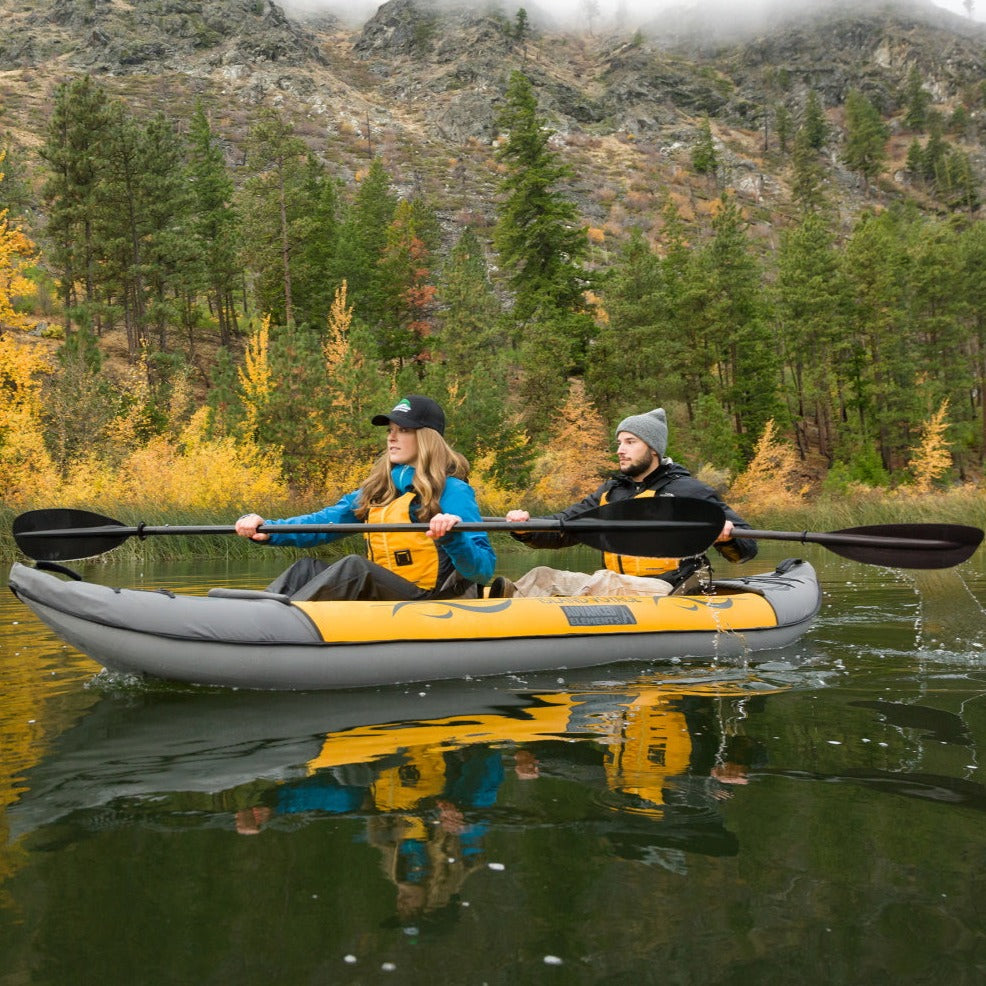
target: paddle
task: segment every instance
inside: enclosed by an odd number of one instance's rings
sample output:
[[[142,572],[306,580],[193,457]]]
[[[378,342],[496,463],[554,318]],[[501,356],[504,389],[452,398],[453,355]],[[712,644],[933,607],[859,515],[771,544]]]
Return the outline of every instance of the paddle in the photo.
[[[871,525],[824,533],[770,531],[740,528],[734,530],[735,537],[820,544],[839,555],[862,563],[895,568],[938,569],[953,567],[969,559],[983,540],[984,533],[980,528],[951,524],[930,523],[920,524]],[[708,548],[718,535],[717,531],[704,547],[698,545],[699,537],[686,533],[679,538],[673,551],[667,548],[668,542],[657,543],[658,537],[651,539],[653,549],[645,554],[684,557],[700,553]],[[631,518],[635,504],[653,501],[630,499],[608,505],[610,522]],[[664,497],[657,500],[669,500],[677,504],[697,502],[678,497]],[[624,554],[640,554],[645,552],[622,550]],[[526,529],[535,530],[534,523],[533,518]]]
[[[700,553],[708,548],[723,528],[724,513],[715,503],[684,498],[662,497],[623,501],[587,511],[576,520],[536,519],[522,523],[491,521],[460,523],[456,531],[562,531],[599,550],[625,554],[683,557]],[[29,511],[16,517],[11,529],[18,548],[31,559],[46,561],[61,561],[90,557],[113,549],[131,537],[235,534],[235,526],[150,526],[142,523],[130,528],[106,516],[71,508]],[[370,524],[366,523],[273,525],[259,529],[270,533],[332,533],[340,535],[361,534],[371,531],[427,531],[427,523]]]
[[[842,557],[863,563],[890,567],[924,569],[939,569],[952,567],[969,559],[983,540],[984,532],[978,528],[960,525],[927,523],[923,524],[871,525],[825,533],[764,531],[740,529],[735,532],[737,536],[756,539],[783,540],[820,544]]]
[[[620,554],[686,557],[707,551],[721,530],[724,518],[720,507],[709,502],[678,497],[657,497],[625,500],[607,504],[568,522],[537,518],[519,524],[493,519],[459,525],[462,531],[564,531],[591,547]],[[737,535],[746,538],[817,543],[853,561],[889,567],[924,569],[949,568],[969,559],[984,538],[982,529],[954,524],[900,524],[864,526],[825,533],[737,530]],[[129,528],[110,518],[77,509],[32,510],[15,518],[12,531],[19,550],[35,560],[53,561],[77,559],[99,554],[114,548],[132,536],[234,534],[234,526],[154,527],[143,524]],[[269,528],[276,533],[330,532],[347,535],[372,530],[427,530],[427,524],[339,524],[335,525],[277,525]]]

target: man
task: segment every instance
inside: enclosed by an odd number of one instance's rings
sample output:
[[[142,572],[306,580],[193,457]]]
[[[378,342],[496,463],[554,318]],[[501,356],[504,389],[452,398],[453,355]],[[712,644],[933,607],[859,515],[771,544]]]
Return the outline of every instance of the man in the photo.
[[[688,470],[666,457],[668,430],[665,409],[657,408],[649,412],[624,419],[616,429],[619,472],[581,502],[551,516],[556,519],[570,520],[605,503],[639,497],[662,496],[681,496],[711,501],[724,509],[727,519],[714,547],[730,562],[745,562],[757,554],[757,541],[734,536],[735,532],[751,526],[723,502],[712,488],[691,476]],[[604,553],[604,568],[591,574],[558,570],[543,566],[532,569],[514,584],[500,576],[494,579],[490,589],[490,596],[603,595],[639,594],[665,595],[682,586],[708,560],[644,557]],[[571,546],[579,542],[565,531],[515,533],[514,537],[535,548],[558,548]],[[506,521],[523,522],[531,519],[526,510],[512,510],[506,514]]]

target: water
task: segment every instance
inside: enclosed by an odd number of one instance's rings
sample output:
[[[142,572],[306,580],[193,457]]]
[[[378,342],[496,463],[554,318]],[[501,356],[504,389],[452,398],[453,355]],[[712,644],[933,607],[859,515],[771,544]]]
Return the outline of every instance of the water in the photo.
[[[981,983],[986,979],[986,794],[980,750],[986,740],[986,576],[979,556],[956,572],[911,574],[861,566],[809,548],[826,590],[820,618],[800,642],[757,668],[649,666],[329,694],[263,694],[115,681],[48,633],[7,593],[0,600],[0,984],[330,984]],[[273,551],[262,569],[92,566],[86,576],[107,583],[193,589],[219,583],[261,585],[279,566]],[[593,564],[591,553],[537,557],[530,552],[507,559],[517,575],[525,563]],[[767,549],[766,565],[784,556]]]

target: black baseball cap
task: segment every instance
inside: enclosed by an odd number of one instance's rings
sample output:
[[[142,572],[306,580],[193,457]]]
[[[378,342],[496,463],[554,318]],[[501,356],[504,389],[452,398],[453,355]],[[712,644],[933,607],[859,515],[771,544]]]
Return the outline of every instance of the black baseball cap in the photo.
[[[372,425],[386,425],[392,422],[402,427],[415,429],[430,428],[443,435],[445,427],[445,416],[441,407],[433,400],[425,396],[412,394],[404,397],[388,412],[376,415],[372,418]]]

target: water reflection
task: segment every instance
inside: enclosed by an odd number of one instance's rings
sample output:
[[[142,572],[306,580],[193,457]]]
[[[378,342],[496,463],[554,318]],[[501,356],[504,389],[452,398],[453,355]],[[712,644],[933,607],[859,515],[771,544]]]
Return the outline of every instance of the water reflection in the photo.
[[[910,577],[817,554],[810,555],[826,586],[823,610],[808,636],[752,675],[639,667],[618,678],[604,672],[325,695],[280,695],[121,685],[26,620],[20,606],[0,600],[2,798],[11,804],[0,816],[0,953],[10,981],[50,983],[327,982],[562,982],[591,986],[606,982],[807,982],[980,983],[986,937],[981,829],[986,798],[977,751],[986,743],[986,680],[975,608],[950,642],[931,642],[929,601]],[[151,584],[193,585],[218,578],[201,572],[147,576]],[[981,562],[959,573],[974,601],[986,600]],[[948,627],[948,591],[929,597]],[[138,585],[132,572],[101,574],[99,580]]]
[[[467,682],[442,684],[418,691],[390,690],[323,695],[146,692],[104,697],[78,724],[60,737],[51,753],[23,777],[24,791],[7,812],[12,840],[34,850],[84,837],[86,830],[146,823],[228,827],[243,835],[262,835],[270,829],[293,830],[329,815],[362,818],[362,838],[379,852],[381,869],[395,887],[395,915],[401,922],[449,906],[471,872],[490,865],[484,841],[489,828],[568,823],[596,832],[617,856],[681,868],[683,853],[735,854],[737,838],[725,828],[717,805],[766,758],[762,744],[744,735],[743,725],[751,710],[788,686],[733,671],[715,675],[662,675],[531,690]]]

